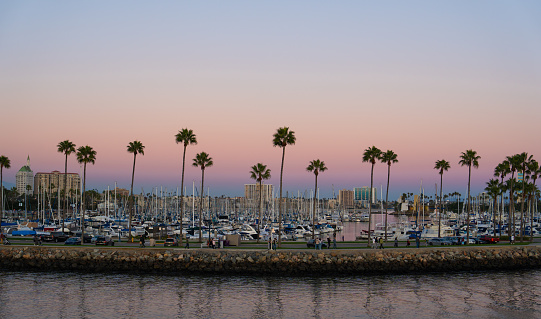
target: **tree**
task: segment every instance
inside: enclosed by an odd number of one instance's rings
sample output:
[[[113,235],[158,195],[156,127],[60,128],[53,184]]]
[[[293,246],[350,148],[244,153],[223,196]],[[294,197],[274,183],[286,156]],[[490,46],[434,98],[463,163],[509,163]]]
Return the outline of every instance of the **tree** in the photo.
[[[438,212],[439,216],[438,231],[438,237],[441,237],[441,220],[442,208],[441,204],[442,198],[442,191],[443,175],[444,171],[447,171],[450,167],[450,163],[443,159],[435,162],[435,167],[433,168],[439,170],[440,178],[440,188],[439,205]]]
[[[466,151],[461,153],[459,164],[462,166],[468,166],[468,173],[469,171],[468,180],[468,191],[467,202],[468,200],[467,207],[467,216],[466,220],[467,224],[467,237],[466,244],[469,244],[470,233],[469,231],[470,225],[471,201],[470,197],[471,175],[471,167],[478,168],[480,163],[478,162],[481,157],[477,155],[476,151],[470,149]]]
[[[188,145],[196,145],[197,141],[196,136],[191,129],[184,128],[178,132],[175,136],[176,143],[182,143],[183,145],[182,171],[181,184],[181,197],[180,201],[181,211],[181,216],[180,214],[181,222],[180,233],[181,243],[183,240],[183,230],[182,225],[184,217],[184,182],[185,162],[186,150]]]
[[[326,168],[324,161],[319,161],[321,160],[318,159],[310,161],[309,165],[306,169],[310,172],[313,172],[315,176],[315,186],[313,202],[312,217],[312,239],[316,238],[315,237],[315,213],[317,204],[318,178],[319,173],[327,170],[327,166]]]
[[[199,242],[202,242],[202,236],[201,221],[203,217],[203,205],[204,183],[204,176],[205,168],[213,166],[213,161],[207,152],[202,152],[197,154],[193,161],[192,165],[195,167],[200,167],[202,172],[201,189],[200,210],[198,227],[199,225]],[[209,231],[209,240],[210,238],[210,229]]]
[[[380,159],[382,163],[387,164],[388,171],[387,186],[386,191],[385,212],[385,241],[387,241],[387,225],[388,227],[387,216],[388,198],[390,179],[390,173],[391,165],[398,162],[397,158],[397,154],[395,153],[391,150],[387,150],[386,152],[382,153]]]
[[[500,208],[498,224],[499,222],[499,236],[501,240],[502,220],[503,213],[504,207],[504,187],[505,189],[504,180],[505,176],[511,172],[510,169],[509,163],[506,159],[503,162],[497,165],[494,171],[494,177],[501,178],[500,185],[501,208]]]
[[[485,190],[488,194],[493,200],[493,221],[494,233],[496,233],[496,208],[497,198],[500,194],[501,190],[500,186],[500,182],[496,179],[490,179],[486,184]]]
[[[3,203],[4,197],[3,174],[3,170],[4,168],[8,169],[12,166],[8,157],[2,155],[1,157],[0,155],[0,186],[1,190],[0,207],[0,231],[1,229],[1,223],[3,218],[3,214],[4,202]]]
[[[369,217],[368,242],[368,246],[370,246],[371,236],[371,211],[372,201],[373,193],[372,195],[373,187],[373,174],[374,168],[376,161],[380,159],[381,153],[382,153],[380,149],[379,149],[374,146],[373,146],[366,149],[363,154],[363,158],[362,161],[371,163],[371,180],[369,196],[370,196],[369,201]]]
[[[527,166],[528,162],[532,159],[532,156],[528,157],[528,153],[524,152],[520,154],[519,155],[520,167],[522,175],[522,184],[521,182],[522,190],[520,195],[521,197],[521,202],[520,235],[520,241],[523,242],[524,234],[524,203],[526,199],[526,184],[527,175],[526,177],[527,170]]]
[[[134,178],[136,162],[136,158],[137,154],[144,155],[144,150],[145,146],[141,142],[136,140],[137,141],[130,142],[127,146],[127,152],[134,154],[134,159],[133,164],[131,184],[130,192],[129,209],[129,219],[128,226],[129,236],[128,240],[132,240],[131,228],[133,216],[134,200],[133,190]]]
[[[515,191],[514,187],[515,179],[515,172],[520,169],[522,165],[521,154],[514,154],[516,155],[506,157],[506,160],[510,169],[511,177],[508,182],[509,182],[507,188],[510,194],[509,197],[510,204],[509,211],[509,218],[508,223],[512,227],[508,227],[508,235],[510,236],[515,234],[515,212],[514,195]]]
[[[267,165],[263,165],[262,163],[258,163],[251,167],[250,175],[251,179],[256,180],[259,184],[259,220],[257,224],[257,232],[258,236],[257,241],[259,244],[260,236],[260,227],[262,220],[262,193],[263,195],[262,182],[264,180],[268,180],[271,176],[271,169],[267,169]]]
[[[284,166],[285,150],[287,145],[294,145],[296,141],[296,138],[293,131],[289,131],[289,127],[282,127],[277,129],[276,133],[273,136],[273,146],[282,148],[282,152],[281,171],[280,176],[279,213],[279,227],[278,242],[278,246],[281,247],[281,238],[283,229],[282,218],[282,190],[283,172]]]
[[[84,239],[84,228],[85,206],[85,201],[86,179],[86,168],[88,163],[93,164],[94,166],[95,162],[97,153],[92,147],[88,146],[82,146],[78,148],[76,154],[78,163],[84,164],[83,177],[83,185],[81,209],[82,214],[81,221],[81,238]]]
[[[67,186],[67,166],[68,156],[76,151],[75,149],[76,145],[70,141],[69,140],[66,140],[59,142],[57,146],[57,150],[59,153],[63,153],[65,156],[65,164],[64,187],[64,199],[65,203],[63,212],[62,213],[62,231],[64,231],[64,227],[65,213],[68,209],[67,190],[66,192]]]
[[[533,188],[530,197],[533,197],[534,200],[536,200],[536,193],[537,189],[536,184],[537,179],[541,176],[541,169],[538,162],[534,159],[533,158],[529,161],[528,166],[528,170],[529,174],[532,179]],[[531,212],[530,221],[530,229],[533,230],[533,214],[534,210],[532,208]],[[530,234],[530,242],[534,241],[533,240],[533,236],[534,235]]]

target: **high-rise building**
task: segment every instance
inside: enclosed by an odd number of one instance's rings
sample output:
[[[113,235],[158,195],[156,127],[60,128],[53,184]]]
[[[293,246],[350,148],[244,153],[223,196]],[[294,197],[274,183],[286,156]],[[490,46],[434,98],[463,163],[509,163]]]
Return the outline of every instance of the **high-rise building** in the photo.
[[[354,206],[354,191],[343,189],[344,190],[339,190],[339,199],[338,197],[340,207],[343,208],[353,208]]]
[[[354,188],[355,198],[356,201],[367,202],[367,204],[370,198],[370,187],[366,186],[362,187],[358,187]],[[370,202],[374,203],[376,202],[377,194],[377,188],[372,187],[372,201]]]
[[[41,189],[45,189],[49,192],[53,193],[59,191],[64,191],[64,174],[56,170],[50,173],[39,172],[35,174],[34,181],[34,193],[37,194]],[[80,183],[80,179],[79,174],[73,173],[67,173],[67,191],[69,195],[70,190],[77,191],[80,195],[81,188]]]
[[[259,201],[260,196],[259,189],[259,184],[245,184],[245,198],[248,200]],[[263,203],[272,201],[273,191],[273,185],[269,184],[262,184],[262,199]]]
[[[20,194],[31,194],[33,189],[33,184],[34,176],[32,171],[30,167],[30,160],[28,155],[27,160],[27,165],[23,166],[16,174],[16,182],[17,192]],[[26,187],[29,186],[31,187]]]

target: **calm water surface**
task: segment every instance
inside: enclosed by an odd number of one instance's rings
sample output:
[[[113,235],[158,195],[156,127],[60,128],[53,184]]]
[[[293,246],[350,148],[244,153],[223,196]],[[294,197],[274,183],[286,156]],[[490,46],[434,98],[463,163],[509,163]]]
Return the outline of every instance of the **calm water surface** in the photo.
[[[314,277],[192,276],[129,275],[123,274],[41,273],[31,272],[0,272],[0,318],[240,318],[541,318],[541,271],[526,271],[486,273],[466,273],[357,277]]]

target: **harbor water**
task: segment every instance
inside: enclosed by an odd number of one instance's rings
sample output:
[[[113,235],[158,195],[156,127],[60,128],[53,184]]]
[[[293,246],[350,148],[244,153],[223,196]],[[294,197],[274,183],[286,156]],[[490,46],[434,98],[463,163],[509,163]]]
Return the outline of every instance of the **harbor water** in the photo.
[[[373,276],[335,276],[331,273],[323,277],[189,276],[108,274],[91,274],[64,272],[0,272],[0,317],[5,318],[418,318],[541,318],[541,270],[521,271]]]

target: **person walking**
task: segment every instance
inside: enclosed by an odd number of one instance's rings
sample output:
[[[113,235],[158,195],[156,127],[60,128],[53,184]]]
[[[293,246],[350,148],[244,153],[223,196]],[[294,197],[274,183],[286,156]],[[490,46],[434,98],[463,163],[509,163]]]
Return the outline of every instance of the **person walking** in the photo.
[[[416,247],[419,248],[420,248],[420,239],[418,235],[416,238]]]
[[[394,242],[394,246],[395,248],[398,247],[398,241],[397,237],[395,237]]]
[[[408,237],[407,241],[408,242],[406,243],[408,248],[410,245],[410,241]]]
[[[144,248],[145,246],[145,235],[142,235],[140,239],[140,248]]]
[[[187,237],[186,240],[185,249],[189,249],[190,247],[189,243],[189,239]]]
[[[315,244],[315,250],[319,250],[319,239],[320,238],[316,237],[314,242]]]
[[[384,243],[383,237],[380,237],[379,240],[379,247],[380,249],[384,249],[383,243]]]
[[[331,240],[330,236],[328,237],[327,238],[327,249],[330,249],[331,247]]]
[[[336,236],[334,236],[333,241],[333,249],[337,249],[337,245],[336,242],[337,244],[336,240]]]

